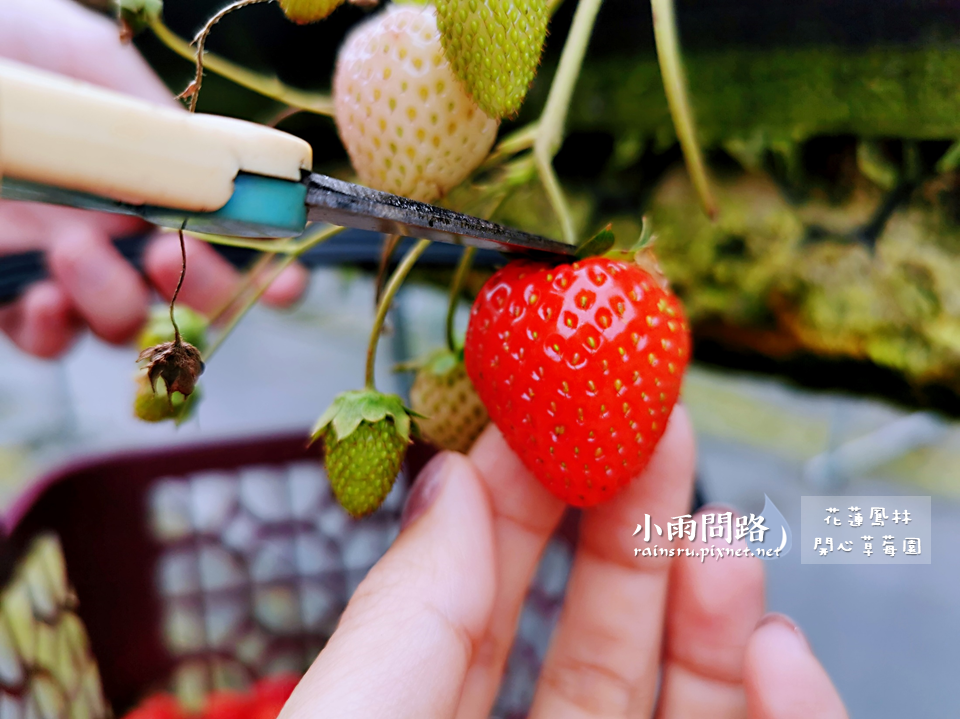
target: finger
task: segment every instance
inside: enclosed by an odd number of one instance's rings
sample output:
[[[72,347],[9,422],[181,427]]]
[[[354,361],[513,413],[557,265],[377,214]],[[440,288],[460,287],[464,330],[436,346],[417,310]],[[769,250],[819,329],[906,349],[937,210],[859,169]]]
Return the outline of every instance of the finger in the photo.
[[[496,697],[516,631],[522,606],[541,554],[562,516],[565,505],[534,479],[507,445],[498,429],[491,423],[474,445],[469,455],[486,487],[491,502],[497,575],[496,592],[491,618],[467,675],[457,717],[461,719],[488,717]]]
[[[220,311],[234,299],[241,285],[241,274],[208,244],[195,238],[185,237],[185,245],[187,257],[187,269],[178,300],[203,314],[211,315]],[[182,266],[182,257],[178,235],[165,233],[158,236],[149,244],[144,257],[145,270],[155,288],[168,300],[172,296],[180,277]],[[306,286],[306,269],[293,265],[282,273],[264,295],[264,301],[281,306],[286,306],[297,300]]]
[[[48,261],[52,276],[66,293],[77,312],[98,336],[111,343],[121,343],[129,340],[142,325],[146,318],[148,299],[148,290],[137,272],[122,256],[110,242],[108,237],[85,225],[60,228],[52,247],[48,252]]]
[[[265,304],[278,308],[285,308],[291,306],[301,298],[305,291],[309,282],[310,272],[302,265],[296,262],[284,269],[265,292],[262,299]]]
[[[580,527],[580,540],[569,581],[566,600],[546,658],[530,716],[557,719],[595,717],[650,716],[656,690],[670,561],[667,557],[634,557],[635,538],[631,537],[638,520],[646,514],[666,524],[673,516],[687,513],[691,502],[694,459],[693,435],[686,412],[678,405],[672,414],[667,428],[646,470],[617,497],[585,512]]]
[[[218,311],[233,298],[239,284],[239,275],[231,265],[205,242],[189,237],[184,237],[187,262],[178,301],[193,308],[202,314],[209,315]],[[180,279],[183,264],[178,234],[163,233],[156,236],[148,245],[144,255],[144,269],[154,287],[167,301],[171,298]]]
[[[76,338],[81,325],[66,294],[53,281],[43,281],[30,286],[24,295],[12,306],[0,309],[0,327],[21,350],[41,358],[53,358],[64,352]]]
[[[767,614],[753,634],[747,646],[744,675],[749,719],[846,719],[848,715],[841,699],[827,674],[815,657],[802,633],[790,619],[778,614]]]
[[[405,525],[396,541],[356,590],[333,636],[298,686],[282,712],[281,719],[314,719],[319,716],[342,717],[389,717],[397,719],[452,716],[456,708],[465,675],[490,614],[494,594],[493,545],[490,511],[485,491],[472,463],[462,455],[444,452],[429,463],[412,488],[404,514]]]
[[[175,105],[172,95],[132,44],[121,44],[118,27],[115,22],[76,3],[59,0],[6,0],[0,3],[0,47],[3,55],[24,63],[171,106]]]
[[[723,719],[746,716],[746,699],[742,684],[744,655],[749,638],[763,613],[764,599],[764,574],[761,560],[751,557],[724,556],[714,557],[708,555],[700,559],[686,557],[673,563],[668,592],[665,645],[658,714],[659,719],[683,719],[696,716],[708,716]],[[743,539],[734,542],[729,548],[734,550],[747,548]],[[704,512],[729,511],[706,508],[695,517],[699,527]],[[710,546],[696,541],[688,546],[700,549]]]
[[[49,247],[57,234],[59,228],[80,225],[88,225],[112,237],[130,235],[142,229],[146,224],[137,218],[23,201],[0,200],[0,232],[3,254],[17,253]]]

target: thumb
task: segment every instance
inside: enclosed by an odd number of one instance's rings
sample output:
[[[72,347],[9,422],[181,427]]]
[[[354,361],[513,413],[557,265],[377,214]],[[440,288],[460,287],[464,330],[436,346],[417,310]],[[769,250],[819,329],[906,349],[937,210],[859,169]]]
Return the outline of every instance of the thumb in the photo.
[[[829,677],[812,652],[804,636],[790,619],[780,614],[772,613],[761,619],[748,644],[744,664],[744,682],[750,719],[849,719],[843,703]]]
[[[475,648],[488,623],[493,603],[495,578],[491,512],[485,491],[469,458],[450,452],[438,455],[424,469],[411,489],[400,534],[390,549],[358,587],[329,642],[300,683],[281,714],[281,719],[314,719],[318,716],[334,716],[346,719],[389,716],[397,719],[452,716],[456,709],[465,676]]]

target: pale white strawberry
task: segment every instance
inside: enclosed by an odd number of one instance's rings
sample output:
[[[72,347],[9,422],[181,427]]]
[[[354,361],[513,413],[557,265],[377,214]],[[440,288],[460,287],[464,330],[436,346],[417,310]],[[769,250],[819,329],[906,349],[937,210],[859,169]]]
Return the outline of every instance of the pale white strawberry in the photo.
[[[358,26],[347,38],[339,54],[334,79],[335,117],[339,132],[361,182],[374,188],[422,201],[433,201],[460,183],[485,159],[496,137],[498,121],[485,114],[469,96],[444,56],[433,6],[393,5]]]

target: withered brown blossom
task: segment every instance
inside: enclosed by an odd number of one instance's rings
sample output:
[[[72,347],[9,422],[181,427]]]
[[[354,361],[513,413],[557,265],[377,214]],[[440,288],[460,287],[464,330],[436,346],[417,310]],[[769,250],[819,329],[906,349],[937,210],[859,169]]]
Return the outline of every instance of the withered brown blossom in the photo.
[[[191,344],[184,342],[178,336],[176,340],[159,344],[141,351],[137,361],[147,369],[147,375],[152,388],[156,393],[156,380],[162,379],[166,388],[168,398],[175,392],[180,392],[185,398],[194,391],[197,380],[204,370],[204,364],[199,350]]]

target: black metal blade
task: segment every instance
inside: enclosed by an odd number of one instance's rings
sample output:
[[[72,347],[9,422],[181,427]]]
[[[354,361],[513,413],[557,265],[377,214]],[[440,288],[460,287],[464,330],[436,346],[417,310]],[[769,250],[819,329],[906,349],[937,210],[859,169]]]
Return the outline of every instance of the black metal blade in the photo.
[[[306,178],[307,192],[308,219],[342,226],[432,240],[445,243],[518,253],[545,253],[570,257],[577,251],[575,246],[517,230],[464,214],[317,174],[312,174]]]

